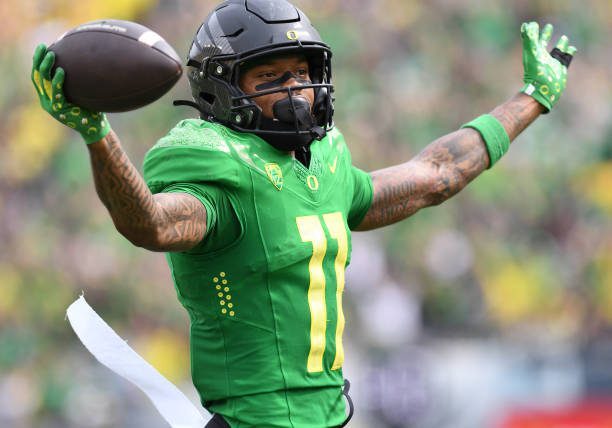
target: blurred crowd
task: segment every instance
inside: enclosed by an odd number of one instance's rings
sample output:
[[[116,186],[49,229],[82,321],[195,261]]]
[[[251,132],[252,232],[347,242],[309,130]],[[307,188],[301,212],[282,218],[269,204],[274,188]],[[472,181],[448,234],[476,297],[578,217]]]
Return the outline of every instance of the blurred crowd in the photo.
[[[567,91],[554,111],[541,118],[516,140],[505,158],[450,201],[381,231],[353,235],[353,258],[347,277],[346,377],[351,378],[357,410],[353,427],[404,427],[427,428],[521,427],[521,415],[559,412],[612,400],[612,203],[612,6],[608,0],[519,0],[511,3],[500,0],[296,0],[333,50],[336,123],[347,138],[356,165],[369,171],[410,159],[434,139],[453,130],[512,96],[522,86],[520,23],[529,20],[554,23],[553,41],[566,33],[579,52],[570,69]],[[97,364],[81,345],[65,319],[65,308],[82,293],[98,313],[152,364],[196,401],[189,377],[188,319],[176,300],[164,256],[133,247],[116,232],[93,187],[86,150],[77,134],[59,125],[40,108],[30,81],[31,56],[37,43],[50,44],[65,31],[80,23],[107,17],[137,21],[159,32],[185,58],[195,30],[217,2],[209,0],[46,0],[3,0],[0,4],[0,76],[0,259],[0,426],[12,428],[43,427],[164,427],[163,422],[139,391]],[[140,110],[108,117],[134,163],[140,166],[145,152],[179,120],[195,116],[195,110],[172,107],[172,100],[190,97],[185,77],[166,97]],[[596,423],[611,422],[604,410]]]

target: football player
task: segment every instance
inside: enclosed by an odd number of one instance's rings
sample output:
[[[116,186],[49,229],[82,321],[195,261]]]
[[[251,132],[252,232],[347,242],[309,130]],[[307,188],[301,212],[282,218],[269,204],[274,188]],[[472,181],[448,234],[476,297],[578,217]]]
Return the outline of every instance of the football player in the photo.
[[[216,416],[208,426],[273,427],[337,427],[347,423],[342,367],[344,359],[342,339],[345,322],[342,307],[346,267],[351,253],[351,231],[376,229],[407,218],[422,208],[439,204],[454,195],[503,156],[513,139],[540,115],[552,109],[565,89],[568,66],[575,51],[564,35],[550,54],[547,48],[553,29],[549,24],[541,31],[535,21],[521,26],[525,87],[508,101],[432,143],[410,161],[368,174],[353,166],[346,142],[333,121],[332,53],[303,13],[285,0],[227,0],[215,8],[198,29],[190,50],[187,65],[193,100],[178,102],[196,107],[200,118],[183,120],[149,150],[144,161],[144,179],[129,159],[103,113],[77,109],[78,121],[62,93],[64,73],[60,68],[51,76],[54,55],[41,45],[35,52],[32,78],[45,111],[82,133],[90,153],[96,189],[119,232],[137,246],[166,253],[179,299],[190,315],[192,376],[204,406]]]

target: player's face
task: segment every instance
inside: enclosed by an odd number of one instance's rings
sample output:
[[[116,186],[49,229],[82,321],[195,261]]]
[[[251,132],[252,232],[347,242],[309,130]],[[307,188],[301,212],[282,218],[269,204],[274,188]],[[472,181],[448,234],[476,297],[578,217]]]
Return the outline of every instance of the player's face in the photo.
[[[273,57],[248,68],[242,72],[239,83],[241,88],[248,96],[264,90],[293,86],[298,86],[301,84],[310,83],[309,66],[306,58],[302,55],[289,55],[283,56]],[[258,97],[253,99],[262,110],[263,115],[268,118],[273,118],[273,105],[278,101],[287,97],[287,92],[278,92]],[[314,102],[314,91],[313,88],[292,91],[293,95],[305,98],[310,103],[311,109]]]

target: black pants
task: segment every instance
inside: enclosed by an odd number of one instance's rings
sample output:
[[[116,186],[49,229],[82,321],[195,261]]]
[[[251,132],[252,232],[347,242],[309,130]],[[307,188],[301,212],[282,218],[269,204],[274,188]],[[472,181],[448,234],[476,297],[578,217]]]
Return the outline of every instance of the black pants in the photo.
[[[215,414],[212,419],[208,422],[205,428],[230,428],[229,424],[219,415]]]

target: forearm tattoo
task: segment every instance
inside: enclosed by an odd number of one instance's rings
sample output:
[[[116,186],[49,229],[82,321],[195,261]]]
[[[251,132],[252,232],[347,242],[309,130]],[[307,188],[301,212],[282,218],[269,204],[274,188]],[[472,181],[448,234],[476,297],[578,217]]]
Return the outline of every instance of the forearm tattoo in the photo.
[[[489,157],[483,140],[477,131],[465,128],[444,136],[431,143],[413,159],[406,163],[376,171],[371,174],[374,188],[373,204],[357,230],[368,230],[391,224],[408,217],[424,207],[440,204],[460,191],[489,166]],[[523,94],[517,94],[507,102],[497,107],[491,112],[503,125],[511,141],[542,113],[543,109],[534,99]]]
[[[123,149],[115,133],[112,131],[98,143],[88,145],[96,189],[101,200],[108,210],[117,229],[134,244],[155,251],[177,251],[190,249],[203,239],[206,228],[206,211],[200,201],[188,194],[174,193],[152,195],[142,177]]]

